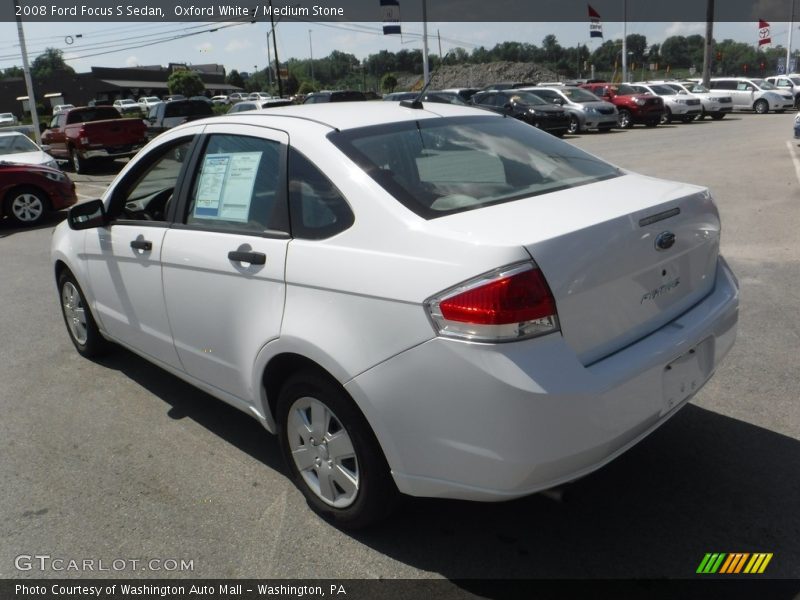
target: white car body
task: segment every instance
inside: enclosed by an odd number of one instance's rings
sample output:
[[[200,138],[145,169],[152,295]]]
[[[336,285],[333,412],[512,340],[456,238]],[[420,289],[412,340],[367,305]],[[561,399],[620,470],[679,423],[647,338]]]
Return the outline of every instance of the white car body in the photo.
[[[138,99],[138,103],[142,111],[146,113],[149,112],[149,109],[158,104],[162,103],[162,100],[155,96],[151,96],[147,97],[141,97]]]
[[[56,169],[59,168],[55,159],[50,155],[44,151],[25,135],[20,132],[0,132],[0,161],[25,164],[42,165]]]
[[[796,108],[800,106],[800,74],[794,73],[786,75],[781,75],[766,77],[765,80],[775,86],[780,90],[790,93],[794,98],[794,104]]]
[[[673,88],[663,84],[658,84],[651,82],[640,82],[629,85],[634,88],[643,93],[649,93],[653,95],[657,95],[661,97],[668,112],[666,112],[663,120],[669,121],[673,118],[678,118],[687,121],[698,117],[702,112],[702,106],[700,98],[691,94],[682,94]],[[675,93],[669,94],[659,93],[663,89],[668,89]]]
[[[765,113],[771,111],[781,112],[792,109],[794,105],[794,98],[791,93],[775,86],[761,78],[732,77],[722,78],[711,78],[709,85],[713,95],[728,95],[732,97],[734,110],[753,111],[760,113]]]
[[[10,126],[17,125],[18,121],[16,117],[13,113],[0,113],[0,126]]]
[[[717,120],[723,118],[725,114],[732,112],[733,108],[732,99],[730,95],[716,95],[702,86],[702,84],[690,81],[685,83],[674,81],[659,81],[651,83],[665,84],[678,90],[680,94],[690,94],[700,99],[702,106],[702,113],[700,119],[708,115]]]
[[[309,364],[336,382],[357,407],[377,440],[398,490],[409,495],[496,501],[520,497],[579,478],[609,462],[663,424],[701,388],[734,343],[738,314],[738,283],[718,251],[720,226],[717,210],[706,189],[622,172],[601,181],[428,219],[403,205],[332,142],[364,127],[438,126],[446,118],[468,118],[517,130],[524,124],[470,108],[439,104],[416,110],[393,103],[332,104],[236,114],[189,123],[162,134],[130,161],[102,197],[108,210],[117,189],[152,152],[187,136],[235,135],[268,140],[300,152],[332,181],[356,217],[350,227],[326,239],[302,239],[286,234],[249,235],[150,221],[121,220],[82,232],[59,224],[52,239],[52,258],[57,270],[69,269],[82,289],[101,333],[177,376],[257,418],[270,432],[278,429],[273,378],[281,378],[293,359]],[[553,293],[559,316],[540,323],[550,334],[496,344],[441,323],[440,306],[477,277],[497,278],[521,270],[532,275],[540,269]],[[589,158],[587,154],[530,127],[538,143]],[[265,255],[263,266],[235,261],[227,254],[236,248]],[[675,246],[661,252],[658,245],[669,229]],[[152,246],[145,251],[130,248],[144,239]],[[456,194],[444,200],[457,207],[464,197]]]
[[[72,104],[58,104],[60,105],[55,105],[53,108],[53,114],[54,116],[60,113],[71,109],[76,107]]]

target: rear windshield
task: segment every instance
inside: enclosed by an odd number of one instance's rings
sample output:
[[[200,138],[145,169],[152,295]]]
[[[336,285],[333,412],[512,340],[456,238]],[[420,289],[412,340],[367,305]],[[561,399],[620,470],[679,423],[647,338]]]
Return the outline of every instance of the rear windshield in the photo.
[[[204,101],[196,100],[187,100],[185,101],[171,102],[166,105],[164,112],[164,117],[208,116],[213,114],[213,110],[210,104]]]
[[[67,124],[92,122],[102,120],[117,119],[121,118],[120,114],[115,108],[108,106],[98,106],[86,108],[70,110],[67,117]]]
[[[489,116],[432,119],[366,127],[328,134],[329,139],[398,201],[417,214],[428,219],[587,184],[621,175],[618,169],[552,136],[515,119]]]

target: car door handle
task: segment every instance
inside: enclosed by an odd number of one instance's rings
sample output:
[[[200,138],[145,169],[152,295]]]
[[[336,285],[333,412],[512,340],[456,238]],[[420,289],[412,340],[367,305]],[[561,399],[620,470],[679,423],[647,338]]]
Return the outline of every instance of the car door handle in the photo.
[[[228,256],[229,260],[236,262],[242,262],[249,263],[253,265],[264,265],[266,262],[266,254],[258,252],[229,251]]]
[[[148,251],[152,250],[152,242],[147,240],[134,240],[130,242],[131,248],[139,250]]]

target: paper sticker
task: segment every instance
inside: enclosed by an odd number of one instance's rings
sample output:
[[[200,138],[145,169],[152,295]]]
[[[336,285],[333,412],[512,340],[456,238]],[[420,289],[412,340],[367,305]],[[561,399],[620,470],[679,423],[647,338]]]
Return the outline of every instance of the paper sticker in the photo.
[[[200,218],[244,222],[248,222],[253,194],[253,189],[262,152],[245,152],[241,153],[229,153],[209,154],[205,156],[198,185],[193,216]]]

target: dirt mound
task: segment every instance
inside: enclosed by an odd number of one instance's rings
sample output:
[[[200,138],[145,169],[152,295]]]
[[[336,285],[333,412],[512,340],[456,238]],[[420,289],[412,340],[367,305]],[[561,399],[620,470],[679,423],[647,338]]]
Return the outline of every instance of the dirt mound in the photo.
[[[542,81],[557,81],[557,73],[533,63],[507,62],[494,62],[482,64],[466,64],[450,66],[444,66],[432,73],[432,81],[429,89],[438,89],[458,87],[468,87],[481,88],[490,84],[506,81],[516,81],[536,83]],[[422,75],[397,74],[398,85],[395,91],[420,89],[422,85]]]

